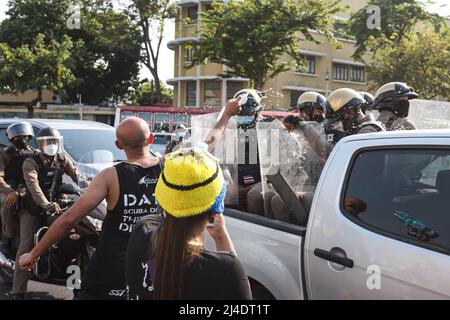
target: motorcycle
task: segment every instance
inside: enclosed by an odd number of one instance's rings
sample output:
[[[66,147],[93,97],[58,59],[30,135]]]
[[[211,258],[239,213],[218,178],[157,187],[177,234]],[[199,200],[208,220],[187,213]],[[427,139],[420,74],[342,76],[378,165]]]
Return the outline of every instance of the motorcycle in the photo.
[[[81,276],[85,273],[93,256],[95,249],[101,230],[102,223],[106,213],[106,207],[100,205],[74,227],[67,236],[52,246],[43,254],[39,258],[36,265],[33,270],[32,279],[43,282],[48,282],[60,284],[66,284],[67,278],[73,271],[73,266],[79,268]],[[3,279],[5,283],[12,283],[15,268],[17,267],[14,260],[17,248],[13,248],[9,254],[0,252],[0,275]],[[75,202],[77,198],[81,197],[82,191],[78,189],[72,184],[63,184],[60,189],[60,193],[69,196],[69,199],[61,200],[60,205],[62,213],[66,212]],[[34,235],[34,244],[37,245],[42,239],[45,234],[58,217],[57,213],[52,213],[43,216],[44,222]]]

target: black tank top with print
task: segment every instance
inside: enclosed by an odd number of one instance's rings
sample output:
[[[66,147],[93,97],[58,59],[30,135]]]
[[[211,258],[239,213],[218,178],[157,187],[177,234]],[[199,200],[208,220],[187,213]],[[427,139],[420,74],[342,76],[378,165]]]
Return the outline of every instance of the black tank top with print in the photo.
[[[136,223],[143,217],[148,215],[157,213],[157,205],[154,194],[157,181],[161,172],[161,168],[159,164],[153,167],[145,168],[123,162],[115,166],[117,171],[120,191],[118,201],[114,209],[109,210],[103,223],[102,230],[95,254],[89,267],[87,274],[82,283],[82,289],[88,293],[98,296],[105,299],[125,299],[127,295],[125,281],[125,256],[128,242],[130,235],[134,228]]]

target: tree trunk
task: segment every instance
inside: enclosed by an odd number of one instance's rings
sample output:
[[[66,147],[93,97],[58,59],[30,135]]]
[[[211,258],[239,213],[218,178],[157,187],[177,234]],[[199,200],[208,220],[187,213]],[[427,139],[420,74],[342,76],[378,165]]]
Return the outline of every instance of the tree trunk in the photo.
[[[161,103],[162,101],[161,89],[161,85],[157,69],[156,68],[154,73],[153,71],[152,73],[154,80],[155,85],[156,101],[157,103]]]
[[[258,79],[254,79],[254,89],[260,91],[261,91],[265,88],[264,87],[266,80],[263,78],[256,78]]]
[[[38,88],[40,89],[37,89],[38,93],[37,97],[30,102],[27,106],[27,111],[28,109],[27,116],[29,118],[34,118],[34,107],[38,102],[42,101],[42,89]]]

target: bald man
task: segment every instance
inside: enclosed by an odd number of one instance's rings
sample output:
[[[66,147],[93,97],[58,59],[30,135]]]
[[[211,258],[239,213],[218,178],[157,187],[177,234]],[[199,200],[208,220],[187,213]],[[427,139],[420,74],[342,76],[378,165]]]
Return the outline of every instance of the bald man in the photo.
[[[52,225],[38,245],[30,252],[20,257],[19,264],[22,269],[31,269],[40,255],[49,247],[67,235],[69,231],[105,199],[107,203],[107,214],[103,223],[102,232],[96,251],[87,272],[82,270],[82,289],[78,299],[91,300],[102,299],[127,299],[127,292],[125,282],[125,254],[130,234],[136,223],[144,216],[157,213],[157,206],[154,194],[155,187],[161,171],[159,158],[151,156],[149,146],[150,131],[146,122],[139,118],[132,117],[125,120],[118,127],[116,133],[116,147],[125,151],[128,160],[104,170],[93,180],[85,194],[65,213]]]

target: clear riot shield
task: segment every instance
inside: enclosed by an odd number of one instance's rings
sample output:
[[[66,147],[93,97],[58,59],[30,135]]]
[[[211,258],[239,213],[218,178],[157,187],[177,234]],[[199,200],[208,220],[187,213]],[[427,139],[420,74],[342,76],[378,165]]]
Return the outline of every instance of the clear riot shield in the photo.
[[[317,182],[323,167],[323,163],[311,148],[301,133],[289,133],[278,119],[271,122],[262,122],[258,124],[258,144],[261,167],[262,185],[265,212],[266,216],[282,221],[300,224],[306,223],[307,216],[309,211]]]
[[[414,99],[410,101],[410,109],[408,119],[415,123],[418,129],[443,129],[450,128],[450,102],[445,102],[429,100]]]
[[[215,147],[211,150],[210,148],[211,153],[220,160],[221,167],[227,183],[227,195],[224,203],[228,206],[236,206],[238,203],[238,178],[237,141],[237,122],[232,118],[229,122],[226,129],[223,134],[214,129],[215,126],[221,114],[219,113],[211,113],[192,117],[191,121],[192,133],[192,145],[195,146],[204,143],[208,140]]]

